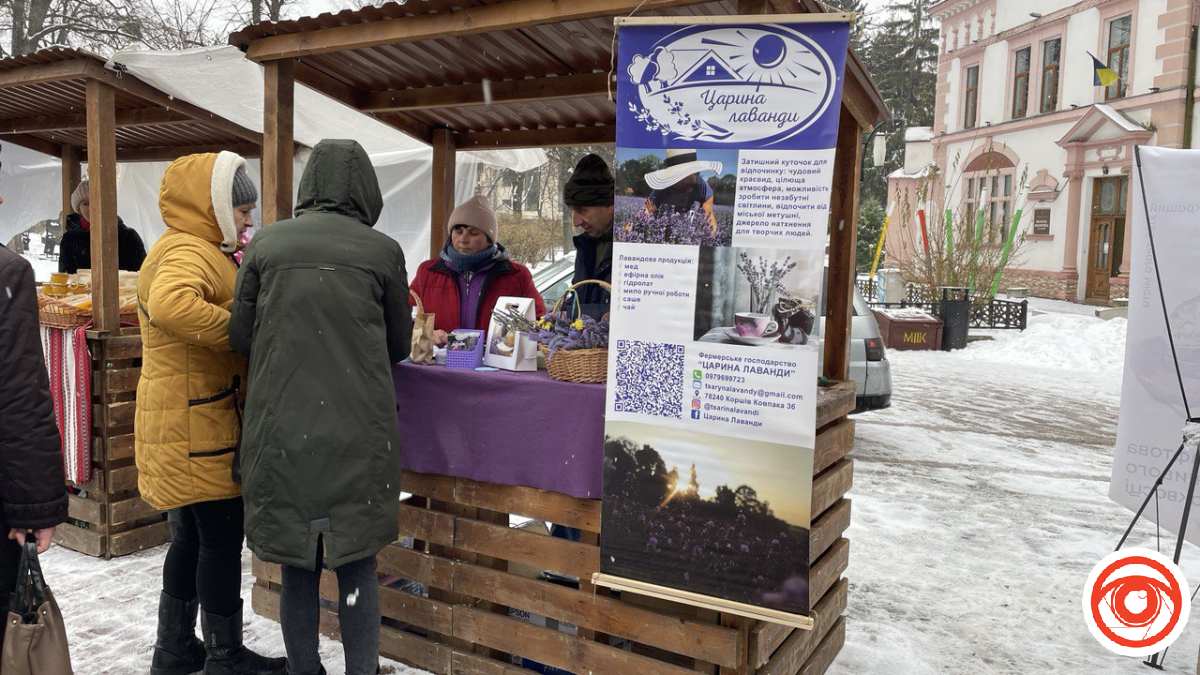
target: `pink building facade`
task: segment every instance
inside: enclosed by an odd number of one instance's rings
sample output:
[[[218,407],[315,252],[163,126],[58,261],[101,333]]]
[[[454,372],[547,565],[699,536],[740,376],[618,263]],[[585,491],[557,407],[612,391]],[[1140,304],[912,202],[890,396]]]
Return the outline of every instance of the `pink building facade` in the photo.
[[[1127,295],[1129,266],[1130,189],[1135,145],[1198,147],[1200,140],[1190,131],[1196,111],[1187,98],[1189,63],[1195,60],[1188,40],[1198,17],[1197,0],[943,0],[930,11],[941,27],[934,127],[908,130],[904,167],[889,176],[889,209],[907,201],[911,215],[924,205],[928,210],[983,208],[989,221],[983,246],[998,246],[1015,210],[1024,206],[1018,232],[1023,241],[1019,255],[1006,269],[1001,288],[1025,287],[1031,295],[1103,304]],[[913,255],[919,225],[915,217],[894,219],[886,250],[893,261]],[[1110,88],[1095,86],[1092,53],[1118,73],[1120,80]],[[920,185],[927,185],[928,203],[916,203]],[[928,180],[931,164],[941,173]],[[984,184],[989,187],[986,204],[982,202]]]

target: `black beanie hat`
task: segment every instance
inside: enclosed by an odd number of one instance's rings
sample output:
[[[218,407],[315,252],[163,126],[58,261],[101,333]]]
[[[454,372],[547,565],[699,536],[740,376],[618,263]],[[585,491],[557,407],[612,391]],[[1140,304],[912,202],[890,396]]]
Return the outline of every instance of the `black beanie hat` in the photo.
[[[564,186],[564,202],[569,207],[610,206],[614,204],[615,185],[613,176],[607,163],[597,154],[588,154],[578,162],[570,178]]]

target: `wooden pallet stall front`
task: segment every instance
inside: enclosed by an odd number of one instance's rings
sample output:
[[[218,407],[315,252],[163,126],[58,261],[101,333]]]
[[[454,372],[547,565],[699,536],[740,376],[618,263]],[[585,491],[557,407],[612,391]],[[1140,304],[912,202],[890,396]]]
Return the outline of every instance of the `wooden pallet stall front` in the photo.
[[[840,384],[822,391],[818,412],[820,427],[814,463],[813,521],[810,533],[810,591],[816,627],[811,631],[798,630],[632,594],[596,589],[589,581],[600,565],[601,502],[523,487],[483,483],[455,477],[405,472],[401,484],[415,497],[400,504],[401,533],[416,546],[392,545],[379,554],[379,572],[385,579],[403,580],[380,587],[383,622],[381,653],[400,662],[438,674],[517,675],[534,663],[572,673],[643,673],[647,675],[790,675],[823,673],[842,645],[848,584],[842,576],[848,564],[849,541],[842,536],[849,524],[852,465],[847,455],[853,444],[854,423],[845,416],[854,406],[854,385]],[[257,614],[279,619],[280,567],[255,560],[252,604]],[[340,639],[336,618],[337,588],[335,575],[326,569],[322,579],[322,631],[333,639]],[[584,533],[580,542],[550,537],[541,521],[577,528]],[[536,528],[510,527],[510,514],[534,520]]]
[[[134,462],[133,426],[136,393],[141,367],[141,339],[137,328],[126,327],[114,334],[88,331],[88,346],[91,357],[92,389],[92,478],[87,484],[69,484],[69,520],[56,530],[55,541],[66,547],[89,555],[107,558],[119,557],[168,542],[171,536],[165,512],[160,512],[144,502],[139,495],[137,469]]]

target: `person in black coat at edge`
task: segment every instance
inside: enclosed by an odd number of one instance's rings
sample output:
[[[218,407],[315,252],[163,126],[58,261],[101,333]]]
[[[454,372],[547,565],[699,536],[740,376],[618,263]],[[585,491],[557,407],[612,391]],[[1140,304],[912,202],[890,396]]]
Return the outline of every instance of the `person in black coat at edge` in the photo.
[[[74,274],[80,269],[91,269],[91,259],[89,181],[83,179],[72,194],[71,203],[74,213],[66,214],[62,238],[60,243],[59,272]],[[126,271],[139,271],[146,256],[146,248],[141,238],[136,231],[129,227],[118,217],[117,233],[118,245],[118,269]]]
[[[593,279],[611,283],[614,210],[614,178],[607,163],[597,154],[588,154],[579,161],[564,188],[564,202],[572,210],[573,224],[582,231],[573,240],[576,251],[575,270],[572,283]],[[589,284],[576,289],[581,311],[598,320],[610,311],[610,293],[598,284]]]
[[[575,268],[572,283],[593,279],[611,283],[614,216],[615,181],[608,165],[598,154],[588,154],[578,162],[564,188],[564,203],[571,209],[574,226],[582,231],[572,239],[576,250]],[[610,292],[597,284],[588,284],[575,289],[581,312],[599,320],[610,311]],[[551,528],[551,536],[580,542],[581,531],[576,528],[553,524]]]
[[[0,617],[7,616],[11,594],[15,588],[21,549],[27,536],[36,538],[39,554],[48,549],[56,526],[66,520],[68,505],[60,437],[49,387],[49,381],[39,333],[37,304],[33,269],[27,261],[0,244],[0,507],[0,538]],[[5,622],[0,622],[0,642],[3,638]]]

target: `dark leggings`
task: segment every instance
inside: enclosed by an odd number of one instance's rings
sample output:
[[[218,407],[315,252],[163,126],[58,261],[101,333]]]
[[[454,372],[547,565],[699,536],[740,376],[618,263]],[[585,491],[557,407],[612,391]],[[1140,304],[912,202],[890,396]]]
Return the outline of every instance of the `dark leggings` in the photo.
[[[379,665],[380,606],[376,558],[372,556],[338,567],[335,571],[338,580],[339,598],[338,616],[346,664],[346,675],[375,675]],[[322,571],[322,548],[319,542],[315,571],[284,565],[282,569],[282,583],[280,619],[288,661],[288,675],[315,675],[320,672],[321,664],[318,650],[320,609],[319,588]]]
[[[230,617],[241,609],[241,556],[244,533],[242,498],[197,503],[168,511],[172,540],[163,568],[163,589],[169,595],[186,602],[198,597],[203,611],[222,617]]]

